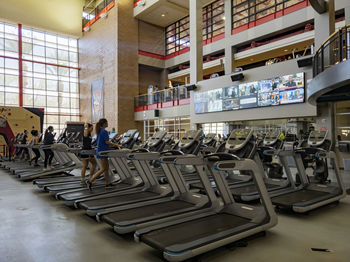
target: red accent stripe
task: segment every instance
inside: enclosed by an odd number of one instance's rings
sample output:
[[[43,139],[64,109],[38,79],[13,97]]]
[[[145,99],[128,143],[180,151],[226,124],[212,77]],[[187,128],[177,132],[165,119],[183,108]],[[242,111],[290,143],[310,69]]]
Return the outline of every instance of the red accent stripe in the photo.
[[[115,1],[114,1],[109,4],[101,11],[91,20],[83,26],[82,31],[83,32],[86,27],[90,27],[93,24],[98,20],[99,20],[100,17],[102,13],[106,13],[110,10],[115,6]]]
[[[23,107],[23,68],[22,63],[23,65],[22,54],[22,24],[18,24],[18,46],[19,60],[18,58],[19,64],[18,62],[19,68],[18,67],[19,72],[19,106],[22,107]]]

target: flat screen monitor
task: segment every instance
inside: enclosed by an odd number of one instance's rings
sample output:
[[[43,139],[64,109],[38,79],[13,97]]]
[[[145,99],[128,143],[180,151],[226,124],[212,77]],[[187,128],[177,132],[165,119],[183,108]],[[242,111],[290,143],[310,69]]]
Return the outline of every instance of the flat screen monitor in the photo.
[[[248,82],[233,86],[201,92],[195,92],[194,98],[195,114],[224,111],[271,106],[276,106],[286,104],[303,103],[305,99],[304,73],[296,73],[252,82]]]

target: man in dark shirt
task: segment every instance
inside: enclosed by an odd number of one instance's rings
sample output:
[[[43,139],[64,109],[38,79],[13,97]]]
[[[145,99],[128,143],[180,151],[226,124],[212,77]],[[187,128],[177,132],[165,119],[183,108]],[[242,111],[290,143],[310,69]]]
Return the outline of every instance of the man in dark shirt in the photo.
[[[289,80],[285,85],[285,86],[290,87],[295,87],[296,85],[296,84],[293,80],[292,76],[289,76]]]

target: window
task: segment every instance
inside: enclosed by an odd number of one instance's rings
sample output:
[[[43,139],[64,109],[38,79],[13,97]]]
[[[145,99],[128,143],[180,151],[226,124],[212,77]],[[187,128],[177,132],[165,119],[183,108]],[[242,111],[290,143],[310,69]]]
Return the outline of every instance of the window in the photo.
[[[224,0],[219,0],[210,4],[203,8],[203,40],[207,40],[223,33],[225,24],[224,17]],[[166,54],[168,55],[178,51],[186,48],[190,46],[189,25],[189,16],[182,19],[167,27],[165,36],[166,38]]]
[[[304,1],[305,0],[232,0],[232,28],[236,28],[244,25],[248,23],[264,17],[274,13],[280,10],[282,10],[288,7]]]
[[[67,37],[44,32],[28,28],[22,28],[22,68],[20,68],[18,26],[0,22],[0,57],[0,90],[0,105],[16,106],[20,106],[19,87],[19,72],[23,71],[23,106],[28,107],[33,107],[44,108],[45,112],[44,125],[44,129],[51,124],[58,134],[64,126],[66,121],[79,121],[79,96],[78,73],[78,48],[77,39]]]

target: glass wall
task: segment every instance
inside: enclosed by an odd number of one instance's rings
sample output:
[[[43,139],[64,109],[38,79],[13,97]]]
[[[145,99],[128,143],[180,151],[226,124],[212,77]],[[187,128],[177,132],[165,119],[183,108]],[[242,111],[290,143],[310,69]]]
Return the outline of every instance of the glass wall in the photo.
[[[173,134],[175,139],[179,139],[183,137],[184,133],[190,129],[190,118],[186,117],[179,117],[175,118],[160,119],[154,120],[145,120],[144,123],[144,140],[147,140],[146,139],[154,134],[156,128],[159,128],[160,131],[164,130],[171,134]]]
[[[224,25],[225,23],[224,18],[224,0],[218,0],[208,5],[203,8],[203,40],[207,40],[223,33],[224,33]],[[188,16],[184,18],[167,27],[166,28],[166,55],[179,51],[186,48],[190,46],[189,25],[189,18]]]
[[[304,0],[232,0],[232,17],[233,15],[232,24],[232,28],[236,28],[241,26],[279,11],[291,6],[300,2],[304,2]]]
[[[44,129],[51,124],[58,134],[67,121],[79,121],[79,111],[78,46],[77,39],[44,32],[28,28],[19,29],[17,25],[11,25],[0,23],[0,105],[21,106],[20,101],[23,100],[23,106],[41,108],[45,109]],[[19,77],[21,71],[24,79],[22,81],[23,91],[23,97],[20,97],[20,81]],[[21,58],[19,54],[21,48],[22,54]]]
[[[213,133],[223,135],[227,135],[228,133],[228,125],[224,123],[204,123],[206,124],[202,124],[203,131],[205,134],[206,135],[210,133]]]

